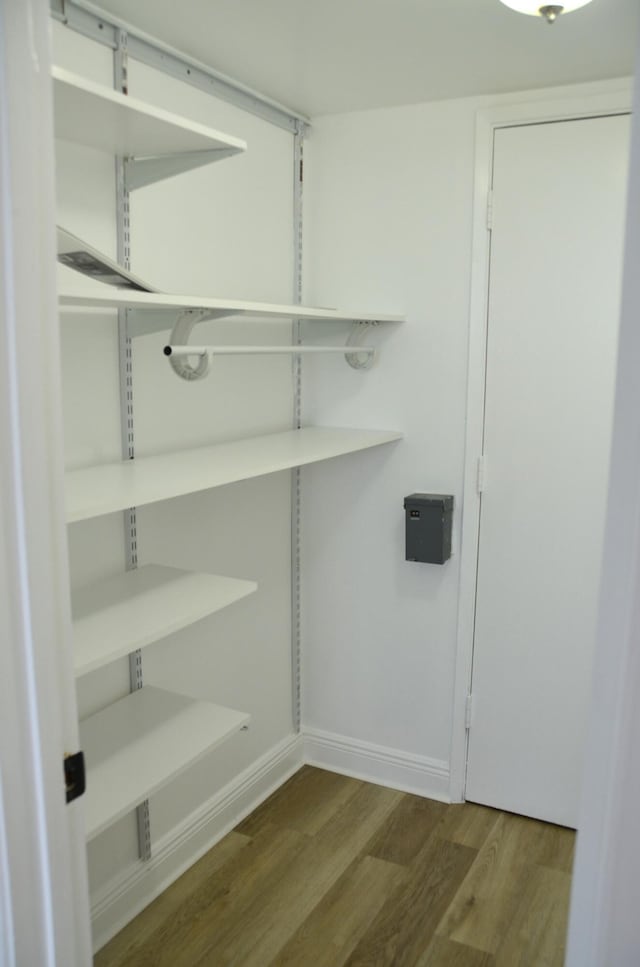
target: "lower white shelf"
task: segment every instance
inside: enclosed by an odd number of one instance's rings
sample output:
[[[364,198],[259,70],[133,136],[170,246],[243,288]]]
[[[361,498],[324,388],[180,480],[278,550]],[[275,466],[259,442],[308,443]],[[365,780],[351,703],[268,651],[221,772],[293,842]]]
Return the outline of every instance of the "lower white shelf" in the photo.
[[[399,431],[311,427],[236,441],[72,471],[66,474],[66,501],[67,521],[71,523],[102,515],[305,465],[396,441],[403,437]]]
[[[257,590],[255,582],[211,574],[193,572],[157,565],[146,565],[73,592],[74,673],[79,677],[158,640],[234,603]]]
[[[80,727],[81,746],[84,751],[87,769],[87,789],[85,797],[86,838],[93,838],[134,808],[206,753],[249,724],[250,716],[244,713],[149,686],[145,686],[81,722]]]

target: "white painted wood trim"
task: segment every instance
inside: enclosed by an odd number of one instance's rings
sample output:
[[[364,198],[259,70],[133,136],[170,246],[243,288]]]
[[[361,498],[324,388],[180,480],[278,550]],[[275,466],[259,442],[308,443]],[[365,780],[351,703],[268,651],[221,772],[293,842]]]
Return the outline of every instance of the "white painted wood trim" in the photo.
[[[407,753],[391,748],[320,730],[303,728],[305,763],[359,779],[440,801],[448,802],[449,774],[448,764],[444,761]]]
[[[76,702],[72,669],[67,553],[63,509],[62,424],[58,325],[56,319],[54,166],[49,43],[49,9],[44,0],[5,0],[0,6],[0,252],[0,448],[0,707],[3,713],[0,746],[0,919],[3,931],[0,959],[8,965],[88,967],[90,960],[87,872],[82,825],[82,799],[66,807],[62,755],[78,750]]]
[[[281,742],[195,811],[168,834],[155,842],[152,860],[145,862],[137,861],[121,872],[95,896],[92,908],[92,919],[95,951],[103,946],[134,917],[295,773],[303,766],[303,741],[300,735],[292,735]]]
[[[637,268],[640,255],[640,125],[637,113],[633,119],[627,231],[610,480],[599,619],[578,839],[573,875],[566,967],[635,967],[640,961],[640,921],[638,915],[638,867],[640,863],[640,834],[638,828],[640,720],[640,470],[640,382],[637,375],[640,361],[640,275]],[[640,103],[640,75],[636,75],[635,104]]]
[[[305,764],[313,765],[339,773],[441,801],[448,802],[448,768],[446,762],[408,754],[392,749],[317,730],[305,730],[302,734],[289,736],[232,781],[155,844],[152,859],[144,863],[137,861],[121,872],[93,897],[92,920],[95,951],[104,945],[143,909]]]
[[[485,109],[478,113],[476,123],[476,149],[474,195],[467,396],[467,413],[461,530],[461,562],[450,766],[450,796],[453,803],[464,800],[467,750],[467,732],[465,722],[466,701],[471,685],[480,500],[477,484],[477,460],[482,454],[489,253],[489,232],[487,224],[487,209],[491,180],[494,130],[501,127],[630,112],[631,106],[631,84],[615,82],[603,85],[602,91],[570,98],[560,96],[538,101],[525,100],[505,106]]]

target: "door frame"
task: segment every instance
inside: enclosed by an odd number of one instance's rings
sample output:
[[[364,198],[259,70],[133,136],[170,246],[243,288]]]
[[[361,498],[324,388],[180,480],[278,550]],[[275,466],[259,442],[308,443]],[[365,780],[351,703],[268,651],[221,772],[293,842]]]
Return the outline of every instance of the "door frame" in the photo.
[[[494,135],[496,129],[523,125],[631,113],[632,87],[630,80],[586,85],[573,96],[567,96],[567,89],[559,89],[555,95],[551,92],[538,99],[528,98],[503,106],[494,106],[478,111],[476,122],[471,281],[469,320],[465,453],[462,502],[460,580],[458,606],[454,685],[454,700],[450,754],[450,781],[449,792],[452,802],[463,802],[465,797],[468,745],[468,715],[467,700],[470,692],[472,671],[480,514],[480,494],[478,490],[478,461],[483,448],[490,243],[490,230],[488,226],[488,209],[492,176]]]
[[[87,967],[91,962],[89,905],[82,797],[66,806],[63,756],[78,751],[78,727],[71,645],[71,618],[63,485],[62,402],[56,283],[54,155],[49,8],[46,0],[5,0],[0,3],[0,327],[2,342],[0,361],[0,593],[0,703],[3,709],[0,742],[0,963],[9,965],[36,964],[46,967]]]

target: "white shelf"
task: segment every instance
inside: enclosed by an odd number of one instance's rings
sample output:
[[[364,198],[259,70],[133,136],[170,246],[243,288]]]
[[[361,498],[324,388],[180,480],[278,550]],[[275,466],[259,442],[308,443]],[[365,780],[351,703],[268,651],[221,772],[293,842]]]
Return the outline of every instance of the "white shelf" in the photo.
[[[191,572],[158,565],[147,565],[82,589],[73,594],[74,667],[76,676],[84,675],[134,651],[152,643],[232,604],[257,590],[254,582],[211,574]]]
[[[148,797],[206,753],[248,724],[250,715],[155,688],[146,686],[81,722],[80,735],[87,766],[87,789],[85,799],[86,832],[89,839],[97,835]]]
[[[390,431],[313,427],[273,434],[221,444],[72,471],[66,475],[67,522],[71,523],[110,513],[305,465],[400,440],[403,433]]]
[[[52,73],[54,84],[55,134],[57,138],[76,143],[113,154],[143,160],[136,171],[136,165],[130,168],[130,187],[136,187],[246,150],[246,142],[93,82],[60,68],[54,67]]]
[[[94,295],[80,294],[64,291],[59,293],[59,305],[61,309],[70,308],[98,309],[105,308],[126,308],[139,310],[132,321],[132,335],[173,328],[176,315],[188,309],[210,311],[211,318],[240,317],[264,319],[283,318],[346,322],[360,321],[365,322],[399,323],[404,321],[404,316],[322,307],[308,307],[296,305],[274,304],[187,295],[174,295],[162,293],[121,290],[105,286],[105,292]]]

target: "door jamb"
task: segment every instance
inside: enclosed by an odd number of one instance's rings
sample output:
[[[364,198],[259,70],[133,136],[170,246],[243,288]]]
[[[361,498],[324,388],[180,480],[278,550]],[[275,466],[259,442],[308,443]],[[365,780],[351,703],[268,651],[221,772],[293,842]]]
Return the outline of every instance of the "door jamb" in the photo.
[[[0,703],[2,710],[0,753],[0,964],[81,967],[91,964],[89,898],[82,798],[66,804],[64,756],[79,751],[78,724],[74,679],[64,498],[59,329],[56,299],[54,144],[49,11],[44,0],[0,2],[0,332],[2,340],[0,363],[0,583]]]
[[[591,91],[567,97],[566,90],[542,100],[525,100],[504,106],[494,106],[478,111],[476,118],[475,159],[469,328],[465,452],[461,530],[461,550],[450,765],[450,797],[452,802],[464,802],[465,796],[468,740],[467,701],[471,688],[480,510],[480,495],[478,491],[478,459],[482,454],[483,437],[490,239],[487,215],[493,158],[494,131],[504,127],[630,113],[632,104],[631,82],[614,81],[592,86]]]

